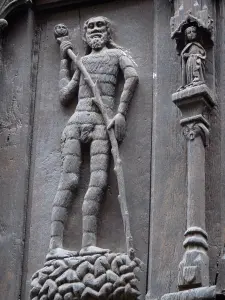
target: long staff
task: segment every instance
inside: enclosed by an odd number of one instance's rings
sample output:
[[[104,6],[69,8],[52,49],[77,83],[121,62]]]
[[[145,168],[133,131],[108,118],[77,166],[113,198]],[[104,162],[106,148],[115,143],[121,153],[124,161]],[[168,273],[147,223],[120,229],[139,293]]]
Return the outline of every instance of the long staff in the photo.
[[[122,163],[119,152],[118,142],[115,136],[114,128],[109,128],[110,120],[107,114],[107,112],[101,97],[100,91],[98,85],[98,80],[94,83],[90,75],[83,64],[81,59],[76,55],[74,53],[71,49],[67,49],[67,53],[70,58],[75,64],[83,75],[85,81],[89,86],[94,96],[93,101],[100,111],[108,131],[109,138],[111,145],[111,150],[114,162],[114,170],[116,174],[119,194],[118,199],[120,206],[122,216],[123,220],[124,229],[126,240],[127,253],[130,253],[131,250],[133,250],[133,240],[130,229],[129,213],[128,211],[126,197],[124,176],[123,172]],[[60,34],[58,37],[56,32],[55,37],[60,45],[62,41],[69,40],[68,33],[68,28],[65,32],[65,35]]]

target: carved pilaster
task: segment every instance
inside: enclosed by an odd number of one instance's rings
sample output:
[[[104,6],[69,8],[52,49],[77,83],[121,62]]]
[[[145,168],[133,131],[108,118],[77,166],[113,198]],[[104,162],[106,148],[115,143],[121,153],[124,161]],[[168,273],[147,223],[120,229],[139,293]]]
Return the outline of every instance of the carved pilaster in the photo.
[[[206,84],[201,84],[194,86],[186,87],[172,95],[173,102],[178,106],[182,113],[182,118],[180,123],[183,128],[183,132],[187,142],[187,168],[188,172],[187,176],[188,180],[187,218],[187,230],[185,233],[185,239],[184,244],[185,252],[182,260],[179,266],[178,282],[178,286],[180,290],[206,286],[209,286],[209,261],[207,252],[208,248],[207,239],[207,234],[205,230],[205,148],[208,144],[209,130],[210,125],[208,118],[208,113],[215,105],[212,94]]]
[[[209,265],[207,235],[205,228],[205,148],[208,144],[210,122],[208,118],[209,113],[215,104],[213,94],[206,84],[205,73],[205,68],[207,56],[206,48],[213,45],[213,21],[210,16],[207,5],[205,1],[191,0],[175,0],[174,5],[175,13],[170,22],[171,28],[171,38],[176,40],[178,53],[181,57],[181,85],[176,92],[172,96],[172,100],[182,113],[182,118],[179,122],[183,128],[183,132],[187,142],[187,170],[188,188],[187,211],[187,229],[184,244],[185,252],[182,260],[179,265],[178,286],[179,290],[183,290],[209,286]]]

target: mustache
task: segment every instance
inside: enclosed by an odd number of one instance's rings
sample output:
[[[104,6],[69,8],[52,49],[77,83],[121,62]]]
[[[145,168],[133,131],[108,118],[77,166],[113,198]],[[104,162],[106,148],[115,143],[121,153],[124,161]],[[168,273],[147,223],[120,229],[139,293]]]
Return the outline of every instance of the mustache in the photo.
[[[89,35],[92,39],[92,37],[97,37],[101,38],[102,37],[102,33],[96,32],[97,33],[93,33]]]

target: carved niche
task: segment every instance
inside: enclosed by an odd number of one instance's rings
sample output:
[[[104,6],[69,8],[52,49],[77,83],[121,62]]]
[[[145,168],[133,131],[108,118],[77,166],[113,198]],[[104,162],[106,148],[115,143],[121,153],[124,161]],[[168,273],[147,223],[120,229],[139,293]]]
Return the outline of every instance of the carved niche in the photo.
[[[187,1],[181,1],[175,13],[174,17],[172,17],[170,22],[171,30],[171,38],[176,40],[178,54],[181,56],[182,84],[178,91],[188,87],[199,85],[205,83],[205,73],[206,51],[207,48],[213,45],[213,21],[209,15],[207,4],[201,5],[196,1]]]
[[[10,13],[17,8],[21,6],[27,5],[31,5],[32,4],[32,0],[2,0],[0,4],[0,17],[4,18]]]

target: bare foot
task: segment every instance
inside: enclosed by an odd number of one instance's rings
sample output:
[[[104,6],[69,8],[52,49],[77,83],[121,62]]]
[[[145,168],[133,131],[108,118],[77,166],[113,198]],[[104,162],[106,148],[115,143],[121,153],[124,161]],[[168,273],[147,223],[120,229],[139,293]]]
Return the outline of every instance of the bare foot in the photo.
[[[89,255],[99,254],[103,254],[111,252],[109,249],[105,249],[94,246],[87,246],[89,247],[85,247],[80,250],[79,254],[80,256]]]
[[[71,257],[77,256],[78,254],[78,252],[76,251],[72,251],[61,248],[57,248],[50,250],[46,257],[47,262],[48,260],[57,259],[61,259]]]

